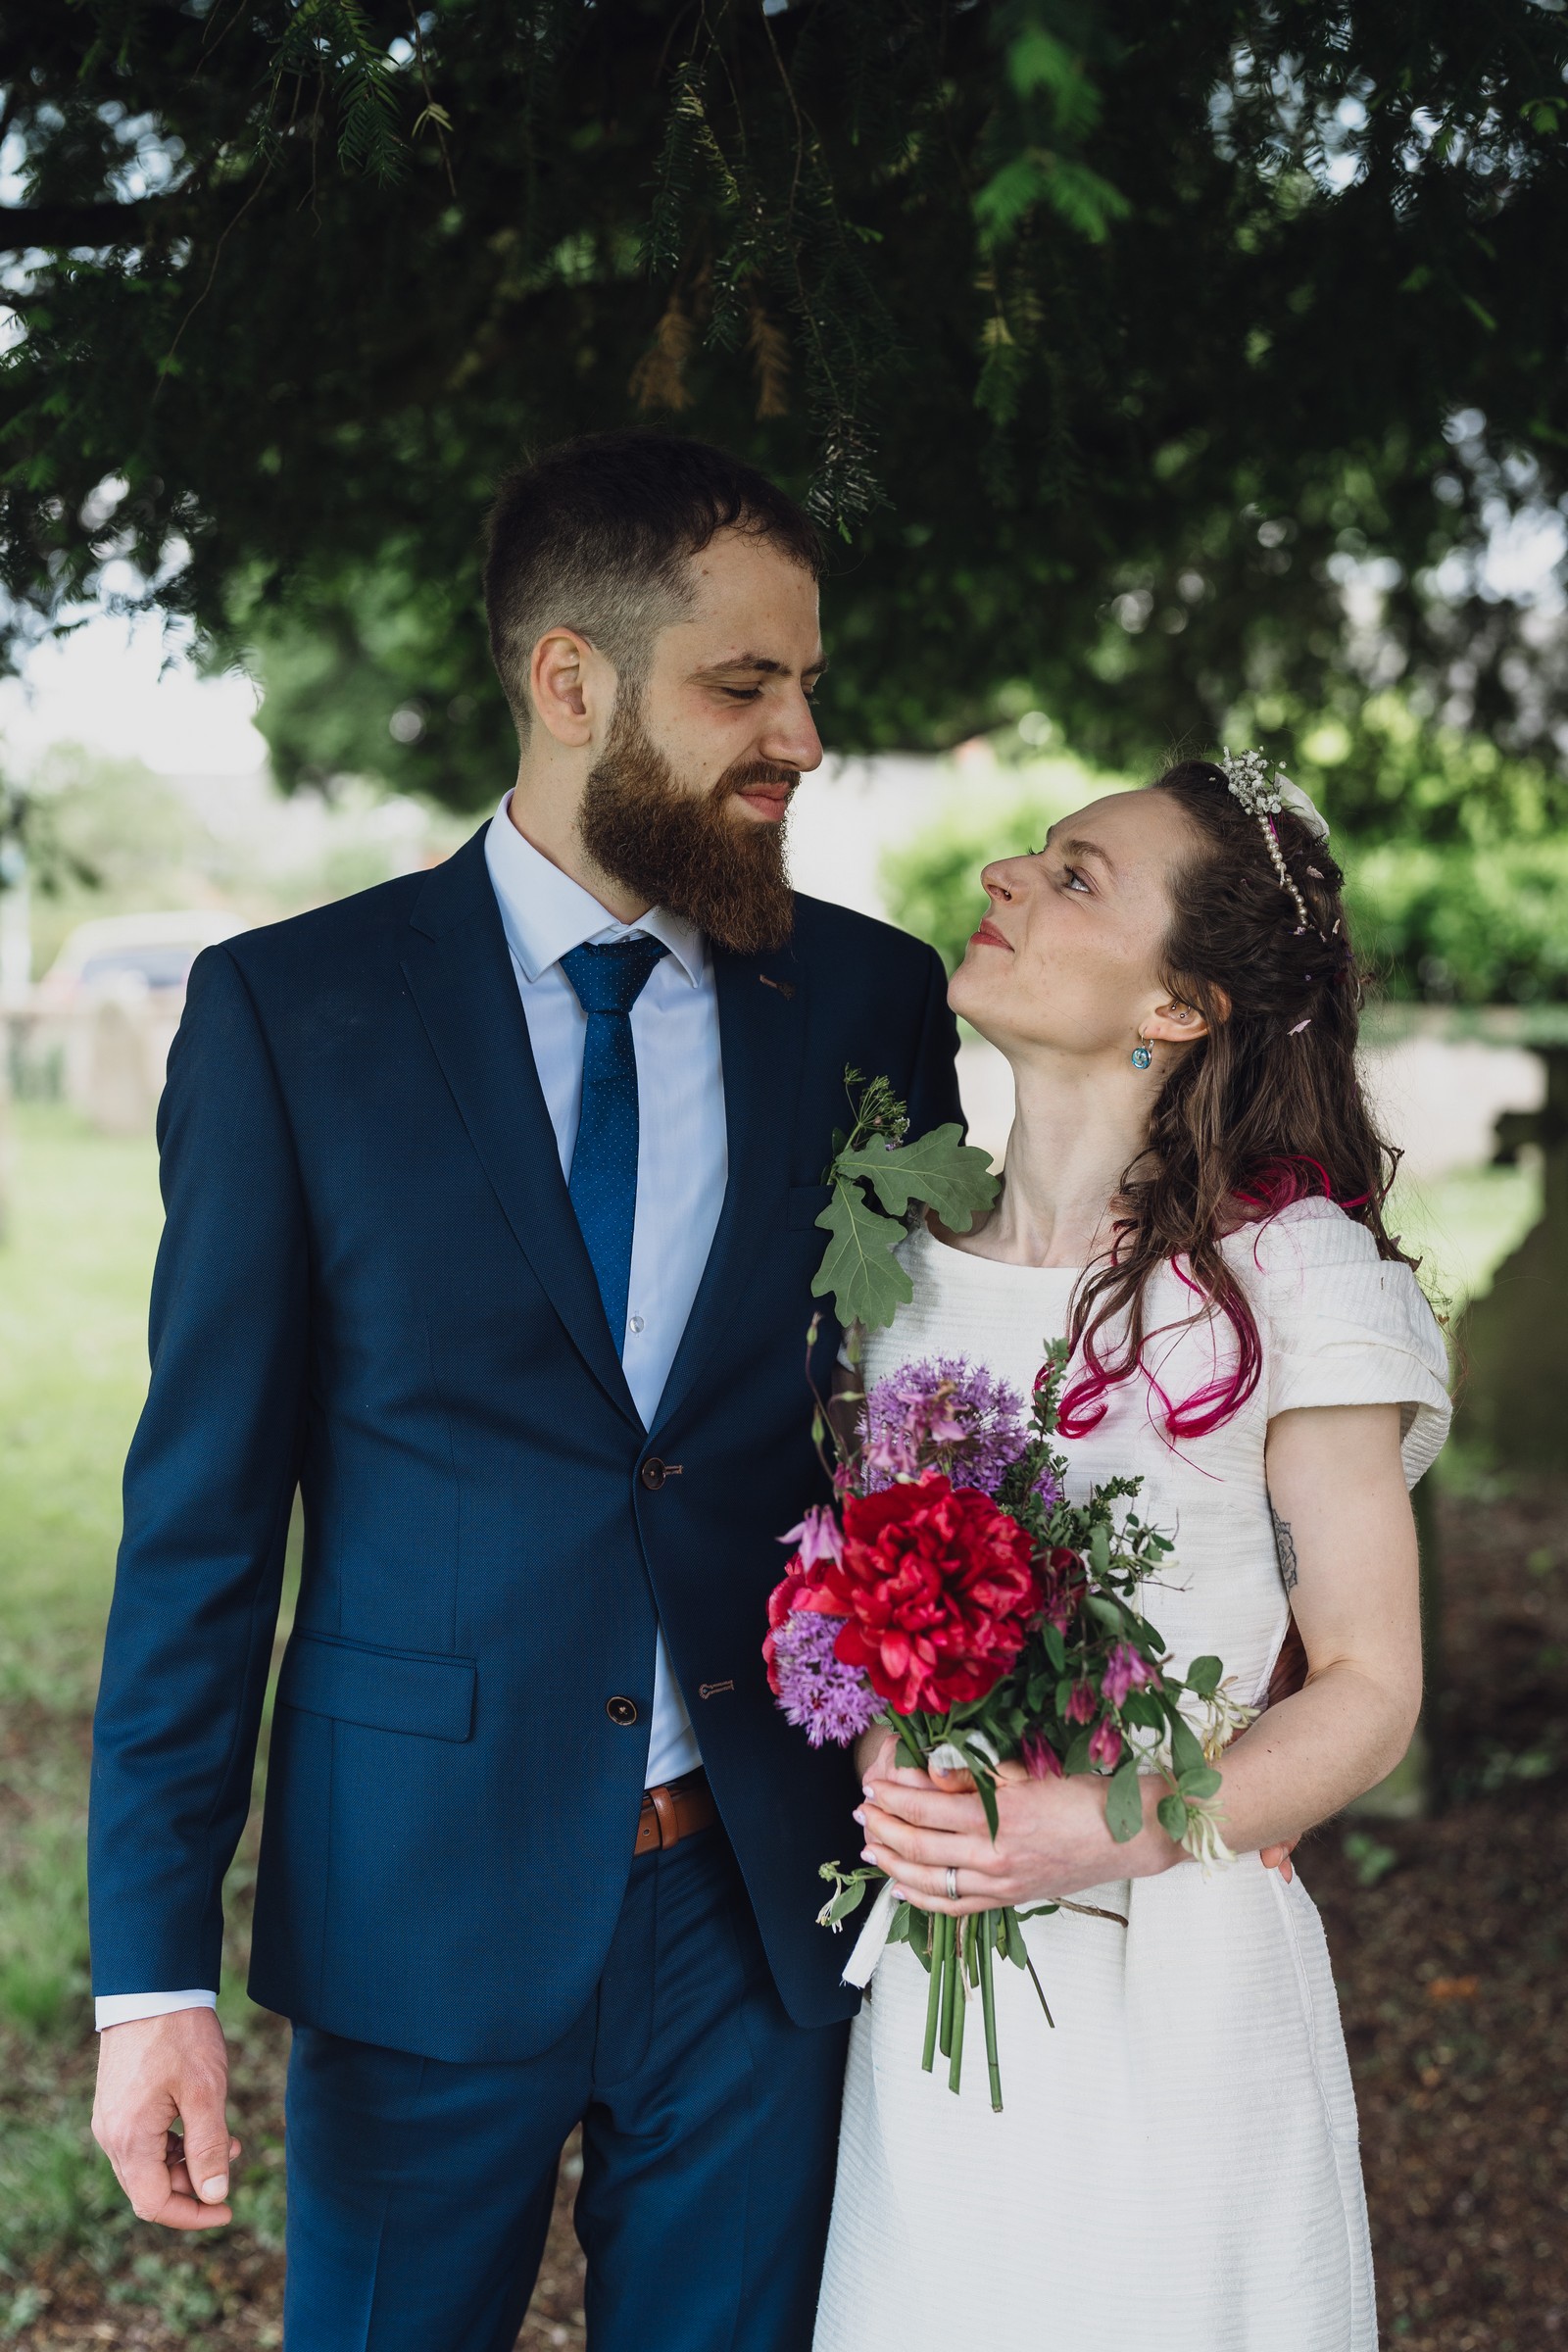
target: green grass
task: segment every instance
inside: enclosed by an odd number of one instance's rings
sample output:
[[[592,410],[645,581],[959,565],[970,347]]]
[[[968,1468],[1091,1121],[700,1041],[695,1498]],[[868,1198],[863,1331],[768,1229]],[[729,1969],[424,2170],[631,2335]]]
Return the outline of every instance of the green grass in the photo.
[[[138,2329],[156,2322],[158,2343],[205,2335],[228,2344],[220,2323],[244,2301],[220,2245],[159,2238],[135,2223],[87,2132],[93,2054],[84,1872],[88,1724],[120,1527],[120,1470],[146,1389],[146,1299],[162,1218],[153,1142],[102,1138],[59,1104],[13,1105],[6,1227],[0,1250],[0,2345],[38,2341],[31,2328],[83,2275],[108,2311],[138,2312]],[[221,2000],[237,2082],[255,2084],[243,2190],[248,2240],[265,2261],[281,2241],[281,2171],[275,2113],[279,2030],[243,1997],[243,1944],[255,1844],[248,1838],[229,1882],[236,1921]]]
[[[1395,1187],[1388,1212],[1390,1228],[1399,1236],[1406,1250],[1421,1259],[1422,1282],[1441,1310],[1456,1317],[1467,1301],[1488,1290],[1498,1265],[1520,1243],[1542,1214],[1543,1183],[1539,1158],[1530,1154],[1517,1166],[1462,1170],[1421,1184],[1403,1179]]]
[[[101,1138],[63,1106],[22,1103],[12,1107],[12,1177],[5,1248],[0,1249],[0,1641],[24,1644],[41,1638],[46,1651],[58,1657],[62,1640],[95,1634],[107,1605],[119,1530],[119,1471],[146,1389],[147,1292],[162,1220],[152,1142]]]

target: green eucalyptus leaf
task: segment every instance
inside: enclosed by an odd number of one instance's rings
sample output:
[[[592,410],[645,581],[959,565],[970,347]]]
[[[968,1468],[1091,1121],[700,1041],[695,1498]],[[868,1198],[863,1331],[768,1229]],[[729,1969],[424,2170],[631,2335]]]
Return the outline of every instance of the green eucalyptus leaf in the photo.
[[[1172,1762],[1178,1780],[1188,1772],[1203,1768],[1205,1762],[1200,1743],[1189,1725],[1181,1715],[1173,1711],[1170,1718],[1170,1731]]]
[[[1083,1727],[1072,1741],[1063,1762],[1064,1775],[1072,1776],[1087,1773],[1093,1770],[1089,1749],[1092,1732],[1090,1727]]]
[[[1102,1522],[1097,1522],[1092,1531],[1089,1544],[1089,1554],[1091,1562],[1097,1574],[1103,1576],[1109,1572],[1109,1541],[1107,1529]]]
[[[1222,1785],[1222,1775],[1212,1767],[1205,1764],[1181,1772],[1178,1784],[1181,1794],[1190,1800],[1202,1800],[1217,1793]]]
[[[1185,1678],[1187,1686],[1197,1696],[1206,1699],[1212,1696],[1220,1682],[1223,1670],[1221,1661],[1217,1656],[1205,1655],[1191,1662]]]
[[[905,1237],[905,1227],[871,1208],[858,1187],[841,1179],[834,1184],[832,1200],[814,1222],[832,1237],[810,1288],[813,1298],[831,1294],[840,1324],[858,1323],[870,1330],[892,1324],[899,1308],[913,1299],[913,1282],[892,1252]]]
[[[1157,1817],[1160,1825],[1171,1838],[1179,1842],[1185,1834],[1187,1826],[1187,1805],[1180,1795],[1172,1793],[1161,1799],[1157,1808]]]
[[[1141,1785],[1136,1760],[1130,1756],[1111,1777],[1107,1785],[1105,1814],[1107,1828],[1116,1842],[1126,1842],[1138,1835],[1144,1826]]]
[[[1044,1647],[1052,1666],[1059,1676],[1065,1663],[1065,1646],[1061,1634],[1055,1626],[1048,1621],[1041,1627],[1041,1636]]]
[[[999,1817],[995,1786],[991,1776],[981,1773],[975,1773],[975,1784],[986,1817],[992,1840],[996,1840],[999,1831]]]

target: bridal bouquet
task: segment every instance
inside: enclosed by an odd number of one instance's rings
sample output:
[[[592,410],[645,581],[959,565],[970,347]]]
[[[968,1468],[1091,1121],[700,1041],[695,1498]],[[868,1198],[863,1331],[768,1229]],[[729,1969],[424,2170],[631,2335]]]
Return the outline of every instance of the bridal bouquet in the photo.
[[[1077,1505],[1065,1496],[1066,1460],[1054,1444],[1068,1348],[1051,1346],[1028,1406],[1006,1384],[961,1358],[913,1363],[877,1383],[861,1400],[853,1437],[830,1467],[835,1502],[813,1509],[786,1539],[794,1552],[769,1603],[764,1658],[777,1703],[813,1744],[850,1742],[878,1722],[897,1735],[900,1762],[970,1775],[995,1837],[1000,1767],[1014,1760],[1035,1777],[1105,1776],[1107,1827],[1120,1843],[1143,1829],[1143,1777],[1161,1777],[1160,1826],[1206,1866],[1227,1859],[1213,1802],[1221,1783],[1213,1759],[1250,1714],[1227,1696],[1218,1658],[1200,1658],[1176,1678],[1160,1636],[1137,1606],[1141,1589],[1171,1551],[1170,1542],[1133,1512],[1141,1480],[1111,1479]],[[844,1976],[863,1985],[887,1942],[907,1941],[930,1976],[922,2065],[931,2072],[939,2049],[958,2090],[968,2001],[980,1998],[993,2108],[1002,2108],[993,1972],[998,1956],[1028,1972],[1052,2022],[1022,1933],[1022,1919],[1095,1907],[1060,1901],[952,1918],[915,1909],[884,1885]],[[834,1890],[819,1919],[837,1932],[883,1872],[822,1865]],[[818,1403],[818,1443],[831,1441],[830,1415]]]

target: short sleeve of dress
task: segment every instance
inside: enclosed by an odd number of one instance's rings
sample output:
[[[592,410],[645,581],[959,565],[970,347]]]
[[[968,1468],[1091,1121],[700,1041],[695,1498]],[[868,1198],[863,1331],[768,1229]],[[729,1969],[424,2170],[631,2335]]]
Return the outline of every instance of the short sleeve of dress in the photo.
[[[1269,1416],[1299,1407],[1394,1402],[1401,1407],[1401,1450],[1407,1486],[1413,1487],[1442,1450],[1451,1418],[1447,1351],[1442,1329],[1409,1265],[1379,1258],[1371,1235],[1331,1201],[1309,1200],[1287,1208],[1262,1227],[1232,1238],[1250,1261],[1245,1275],[1266,1317],[1267,1408]]]

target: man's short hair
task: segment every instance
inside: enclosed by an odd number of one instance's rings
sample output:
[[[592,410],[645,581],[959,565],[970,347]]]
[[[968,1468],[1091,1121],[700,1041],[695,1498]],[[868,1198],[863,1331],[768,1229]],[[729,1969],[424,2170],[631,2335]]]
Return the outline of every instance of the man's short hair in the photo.
[[[769,543],[817,578],[825,564],[821,538],[805,511],[758,470],[710,444],[651,431],[622,431],[581,436],[551,448],[502,480],[489,519],[484,591],[492,656],[521,739],[526,741],[532,718],[529,673],[533,649],[550,628],[565,626],[582,635],[612,662],[622,684],[641,685],[655,634],[689,609],[695,593],[688,563],[722,530],[737,528]]]

